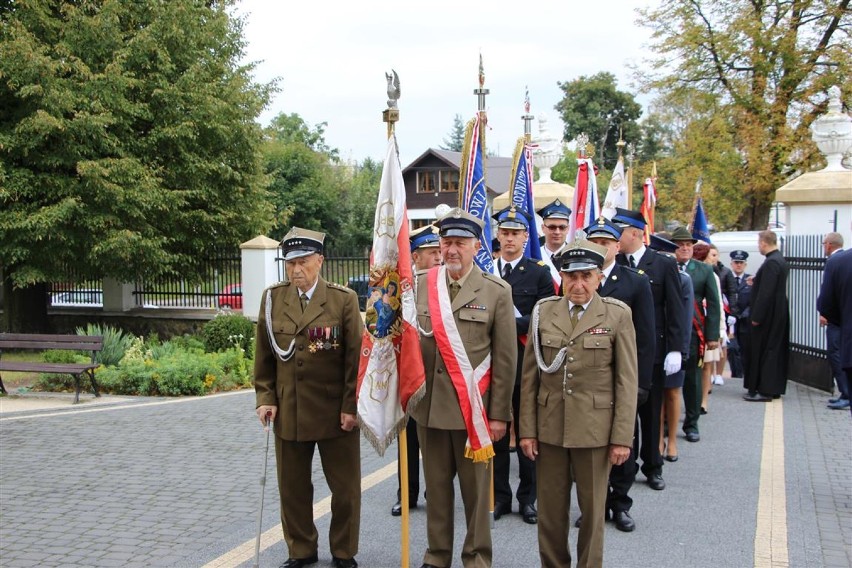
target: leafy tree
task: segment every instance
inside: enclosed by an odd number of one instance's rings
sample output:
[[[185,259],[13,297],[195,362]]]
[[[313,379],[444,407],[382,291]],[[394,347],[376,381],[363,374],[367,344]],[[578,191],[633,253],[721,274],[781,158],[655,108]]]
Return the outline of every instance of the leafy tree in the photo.
[[[658,55],[636,72],[645,89],[654,89],[683,101],[690,101],[691,111],[699,115],[697,128],[710,125],[713,132],[724,136],[739,157],[737,164],[731,164],[728,152],[720,160],[733,166],[739,177],[738,191],[744,192],[747,200],[737,220],[737,226],[744,229],[758,229],[766,226],[775,191],[790,177],[815,165],[821,158],[815,153],[808,129],[815,118],[825,111],[826,100],[823,94],[833,84],[846,89],[845,96],[850,97],[848,87],[852,73],[852,12],[849,8],[850,0],[753,1],[749,0],[663,0],[658,6],[640,11],[642,24],[653,30],[653,49]],[[708,112],[716,112],[728,122],[724,128],[715,121],[707,123]],[[690,136],[698,138],[699,134],[690,127]],[[713,140],[705,134],[704,142]]]
[[[151,277],[179,274],[200,277],[200,260],[213,245],[234,245],[268,227],[270,220],[259,157],[260,130],[255,121],[275,86],[254,84],[251,79],[252,66],[239,63],[243,57],[242,23],[228,16],[229,2],[176,1],[170,2],[59,2],[36,0],[5,5],[0,32],[0,262],[4,272],[6,328],[27,330],[46,327],[46,282],[68,279],[67,264],[79,272],[131,281],[141,274]]]
[[[567,184],[574,186],[576,179],[578,169],[577,158],[577,152],[564,147],[562,159],[554,165],[551,171],[551,179],[556,182]]]
[[[367,158],[361,164],[356,166],[350,181],[345,200],[344,221],[339,238],[334,243],[353,251],[367,250],[372,246],[374,222],[379,187],[381,182],[382,164]]]
[[[596,163],[611,170],[615,166],[618,154],[616,145],[620,130],[625,141],[637,141],[641,133],[637,121],[642,113],[641,107],[634,99],[633,95],[617,89],[614,75],[605,71],[589,77],[583,76],[572,81],[557,83],[564,93],[563,99],[554,106],[559,113],[564,125],[564,139],[569,142],[582,133],[587,133],[591,144],[595,145]]]
[[[465,129],[465,125],[460,114],[455,114],[452,127],[450,131],[440,147],[441,149],[450,151],[461,152],[463,148]]]
[[[287,114],[281,113],[272,120],[267,132],[273,139],[282,142],[300,142],[315,152],[326,154],[329,158],[336,161],[339,157],[339,150],[330,148],[326,143],[324,137],[326,122],[319,123],[312,128],[296,113]]]

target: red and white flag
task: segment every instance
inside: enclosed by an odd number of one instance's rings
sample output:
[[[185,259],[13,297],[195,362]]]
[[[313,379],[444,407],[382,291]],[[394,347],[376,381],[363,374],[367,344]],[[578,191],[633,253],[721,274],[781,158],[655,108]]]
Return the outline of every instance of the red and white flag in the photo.
[[[358,377],[357,396],[358,421],[364,435],[381,456],[405,426],[407,412],[423,397],[425,390],[425,375],[417,327],[405,190],[395,136],[390,136],[388,143],[376,208],[369,280],[369,296],[366,304],[365,321],[366,327],[363,335]]]
[[[567,238],[567,242],[573,242],[577,236],[577,232],[594,223],[597,219],[601,211],[597,187],[595,166],[591,158],[581,157],[578,161],[578,170],[572,206],[572,211]]]
[[[657,193],[655,185],[655,181],[657,177],[656,170],[656,165],[654,161],[652,173],[652,177],[646,178],[643,188],[643,199],[640,210],[646,222],[646,226],[644,234],[644,241],[646,245],[650,242],[650,236],[654,230],[654,217],[657,198]]]

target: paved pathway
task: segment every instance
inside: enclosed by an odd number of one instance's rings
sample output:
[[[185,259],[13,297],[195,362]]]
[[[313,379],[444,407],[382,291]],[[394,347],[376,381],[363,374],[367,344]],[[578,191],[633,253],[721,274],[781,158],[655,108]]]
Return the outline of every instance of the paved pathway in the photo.
[[[252,566],[265,438],[253,412],[254,394],[245,392],[188,399],[132,399],[23,411],[7,402],[0,407],[0,567],[42,566],[141,567]],[[793,384],[783,400],[764,405],[742,402],[742,382],[733,380],[713,391],[710,414],[701,418],[701,443],[679,442],[680,461],[665,466],[666,491],[650,491],[642,476],[633,491],[636,532],[624,534],[607,525],[605,559],[606,566],[655,566],[726,567],[765,566],[852,567],[852,421],[848,412],[825,409],[826,394]],[[362,446],[363,499],[359,564],[364,567],[399,567],[399,520],[388,515],[396,494],[395,448],[380,458],[365,442]],[[521,567],[538,566],[535,529],[515,515],[498,520],[493,532],[495,566]],[[275,477],[270,474],[263,519],[264,540],[260,566],[278,566],[287,556],[280,534]],[[328,567],[328,491],[316,466],[315,510],[320,537],[320,568]],[[410,566],[419,567],[425,547],[425,512],[422,506],[411,514]],[[456,559],[463,535],[461,503],[456,503]],[[540,488],[539,498],[547,497],[547,488]],[[577,542],[573,528],[568,540]]]

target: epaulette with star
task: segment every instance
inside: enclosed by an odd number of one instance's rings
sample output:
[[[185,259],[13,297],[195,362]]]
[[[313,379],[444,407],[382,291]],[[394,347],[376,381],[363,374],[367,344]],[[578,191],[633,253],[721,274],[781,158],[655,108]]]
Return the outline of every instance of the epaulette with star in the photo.
[[[340,284],[332,282],[328,282],[328,287],[339,291],[350,292],[354,292],[354,290]]]
[[[612,297],[601,297],[600,299],[605,303],[612,304],[624,309],[628,309],[627,304],[622,301]]]
[[[539,260],[535,262],[540,266],[547,266],[546,262],[543,260]]]
[[[635,268],[627,266],[622,266],[627,270],[637,274],[642,275],[646,274],[644,270],[643,269]]]

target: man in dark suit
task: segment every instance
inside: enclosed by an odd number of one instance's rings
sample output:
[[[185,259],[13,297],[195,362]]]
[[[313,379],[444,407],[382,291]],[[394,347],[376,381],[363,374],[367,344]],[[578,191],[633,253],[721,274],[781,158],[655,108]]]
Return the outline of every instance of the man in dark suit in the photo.
[[[820,325],[826,327],[826,336],[827,354],[832,373],[839,392],[839,396],[828,400],[828,408],[835,409],[844,409],[850,407],[850,389],[840,362],[840,342],[841,332],[839,326],[831,323],[821,314],[819,320]],[[825,256],[829,258],[843,251],[843,238],[841,234],[836,232],[830,232],[825,235],[822,243]]]
[[[585,228],[586,238],[591,242],[604,247],[607,252],[602,268],[603,278],[598,294],[602,297],[608,297],[620,300],[630,307],[636,339],[638,370],[638,387],[637,406],[645,403],[651,390],[656,343],[654,338],[655,330],[653,299],[649,279],[642,270],[619,265],[615,261],[622,230],[601,216],[596,223]],[[632,450],[624,464],[613,466],[609,476],[609,488],[607,500],[607,513],[611,512],[616,528],[624,532],[632,532],[635,528],[635,522],[629,512],[634,501],[628,494],[636,475],[636,455]],[[634,429],[634,439],[639,436],[639,425],[637,420]]]
[[[714,273],[709,265],[692,259],[694,245],[697,241],[686,228],[681,226],[673,230],[671,240],[679,246],[675,254],[678,266],[691,277],[694,291],[693,312],[693,324],[689,356],[684,366],[685,372],[683,387],[683,395],[685,411],[683,430],[686,440],[693,443],[701,440],[698,425],[701,409],[702,387],[699,365],[703,365],[703,361],[705,349],[714,349],[719,346],[720,318],[719,294]]]
[[[424,397],[411,412],[418,425],[427,493],[427,532],[428,546],[423,563],[424,568],[451,566],[453,558],[454,481],[457,476],[464,504],[467,532],[462,548],[464,566],[489,567],[493,564],[489,509],[491,482],[490,458],[494,455],[492,442],[502,439],[512,417],[511,404],[517,361],[517,338],[510,286],[499,277],[482,271],[474,263],[474,256],[479,251],[483,221],[456,207],[437,221],[443,265],[418,273],[416,306],[426,378]]]
[[[554,289],[558,290],[562,283],[559,269],[554,265],[553,256],[564,246],[568,233],[571,209],[557,198],[537,211],[542,220],[541,228],[544,241],[541,247],[541,257],[549,269],[553,280]]]
[[[360,477],[360,447],[356,416],[356,388],[363,323],[360,315],[357,294],[348,288],[327,282],[320,277],[324,234],[294,227],[285,236],[281,244],[288,281],[274,285],[264,292],[257,324],[255,365],[256,413],[263,424],[273,423],[283,532],[290,556],[282,568],[299,568],[318,563],[318,534],[313,519],[313,501],[312,466],[315,447],[319,448],[323,472],[332,494],[332,505],[329,542],[335,568],[355,568],[359,537],[361,496]]]
[[[573,565],[568,544],[571,491],[575,483],[581,513],[584,517],[577,540],[577,567],[603,566],[604,532],[608,474],[611,466],[622,464],[629,456],[635,429],[637,374],[635,335],[629,307],[619,300],[597,295],[606,249],[583,239],[569,244],[560,256],[564,296],[544,299],[535,306],[524,356],[520,415],[521,449],[536,465],[539,485],[547,488],[547,498],[539,502],[538,541],[541,567],[559,568]]]
[[[517,348],[518,360],[512,401],[513,417],[517,418],[519,410],[522,356],[532,308],[539,300],[555,295],[550,271],[543,262],[537,262],[523,255],[529,234],[528,230],[531,220],[527,213],[512,205],[493,215],[498,224],[497,237],[500,243],[500,256],[495,264],[495,270],[511,286],[518,340]],[[510,480],[510,460],[509,435],[495,443],[494,480],[494,491],[495,495],[494,518],[498,519],[512,511],[512,494]],[[529,524],[537,524],[535,466],[522,452],[516,452],[519,466],[519,483],[516,495],[523,520]],[[517,439],[518,425],[516,418],[511,424]]]
[[[840,328],[840,363],[846,374],[847,383],[852,385],[852,250],[847,250],[831,256],[826,262],[823,282],[817,302],[817,309],[827,320]]]
[[[748,256],[748,252],[741,250],[735,250],[730,253],[731,261],[730,265],[736,284],[737,292],[736,303],[731,310],[736,320],[735,335],[728,347],[729,359],[732,377],[744,378],[747,369],[748,353],[750,346],[750,324],[748,320],[751,285],[747,283],[751,275],[746,272]]]
[[[641,469],[652,489],[662,490],[666,487],[662,476],[663,462],[659,449],[660,433],[660,421],[665,377],[680,370],[682,361],[681,346],[683,335],[688,332],[683,329],[683,306],[681,300],[680,284],[676,264],[673,260],[646,247],[644,240],[645,221],[640,212],[617,208],[612,220],[623,229],[620,239],[620,252],[616,258],[616,263],[642,269],[648,276],[653,297],[655,326],[655,351],[651,390],[647,401],[638,408],[641,436],[637,436],[634,446],[634,453],[642,459]]]
[[[789,307],[786,291],[789,268],[777,246],[777,237],[774,232],[766,230],[760,232],[758,238],[758,247],[765,260],[754,277],[750,301],[750,315],[752,339],[749,366],[749,372],[744,385],[748,392],[743,398],[748,402],[767,402],[786,393],[787,363],[789,352]]]

